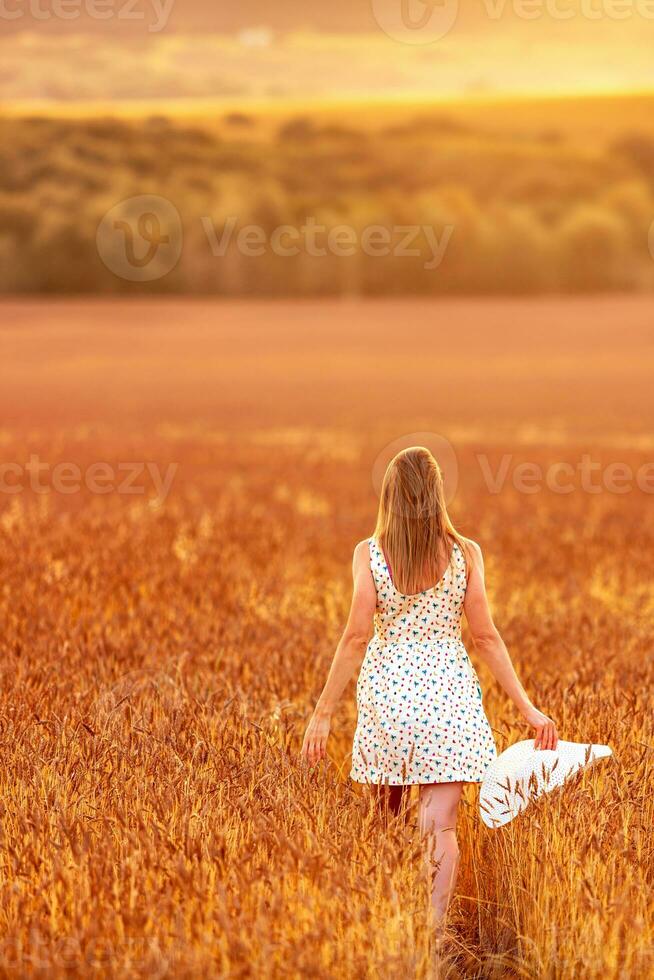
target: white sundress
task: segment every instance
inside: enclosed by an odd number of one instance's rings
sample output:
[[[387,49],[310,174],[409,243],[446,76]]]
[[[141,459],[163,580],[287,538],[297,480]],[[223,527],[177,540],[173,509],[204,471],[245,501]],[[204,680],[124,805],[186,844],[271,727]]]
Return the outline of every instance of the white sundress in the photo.
[[[465,559],[461,547],[455,541],[449,565],[437,586],[415,595],[403,595],[394,587],[381,546],[372,537],[369,542],[371,568],[377,592],[377,605],[374,620],[375,633],[367,649],[357,683],[358,721],[353,741],[351,779],[362,783],[404,785],[457,781],[480,782],[496,756],[496,748],[483,705],[480,683],[461,638],[461,621],[467,584]]]

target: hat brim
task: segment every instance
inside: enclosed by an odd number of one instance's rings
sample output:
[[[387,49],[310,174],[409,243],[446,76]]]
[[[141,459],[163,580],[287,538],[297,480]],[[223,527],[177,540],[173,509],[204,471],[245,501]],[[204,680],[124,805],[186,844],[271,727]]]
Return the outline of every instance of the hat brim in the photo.
[[[495,828],[507,824],[526,808],[533,799],[560,786],[575,773],[599,760],[613,755],[610,746],[599,744],[570,742],[559,740],[557,750],[543,750],[534,748],[534,739],[514,743],[497,757],[486,772],[480,788],[479,803],[481,819],[487,827]]]

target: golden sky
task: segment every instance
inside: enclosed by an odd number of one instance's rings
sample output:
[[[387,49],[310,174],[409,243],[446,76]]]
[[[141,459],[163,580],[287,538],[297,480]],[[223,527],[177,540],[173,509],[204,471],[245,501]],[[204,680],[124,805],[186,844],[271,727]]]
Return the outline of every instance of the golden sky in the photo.
[[[352,4],[282,1],[272,5],[253,0],[227,6],[196,0],[104,0],[98,10],[90,0],[38,0],[5,0],[0,17],[0,99],[6,102],[21,100],[113,100],[335,97],[431,98],[474,95],[654,91],[654,0],[371,0]]]

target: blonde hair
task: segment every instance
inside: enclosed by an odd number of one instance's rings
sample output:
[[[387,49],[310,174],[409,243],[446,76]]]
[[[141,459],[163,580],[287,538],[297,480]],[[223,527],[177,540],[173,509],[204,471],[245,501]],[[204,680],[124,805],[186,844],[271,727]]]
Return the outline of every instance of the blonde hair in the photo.
[[[387,468],[382,485],[375,536],[388,559],[394,584],[398,591],[407,595],[416,594],[436,584],[439,577],[439,565],[443,557],[451,560],[453,543],[458,542],[467,564],[467,550],[465,540],[454,528],[447,511],[442,473],[437,461],[428,449],[419,446],[405,449],[393,458]]]

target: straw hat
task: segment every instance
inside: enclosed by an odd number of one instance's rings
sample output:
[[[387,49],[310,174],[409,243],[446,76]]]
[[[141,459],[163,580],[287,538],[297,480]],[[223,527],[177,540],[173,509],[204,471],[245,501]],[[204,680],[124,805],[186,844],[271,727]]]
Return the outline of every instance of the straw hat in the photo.
[[[511,821],[535,798],[560,786],[574,773],[600,759],[612,755],[612,749],[607,745],[571,742],[559,740],[556,750],[534,749],[534,739],[514,743],[498,756],[488,769],[481,785],[479,801],[481,818],[488,827],[499,827]]]

